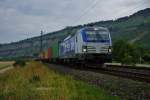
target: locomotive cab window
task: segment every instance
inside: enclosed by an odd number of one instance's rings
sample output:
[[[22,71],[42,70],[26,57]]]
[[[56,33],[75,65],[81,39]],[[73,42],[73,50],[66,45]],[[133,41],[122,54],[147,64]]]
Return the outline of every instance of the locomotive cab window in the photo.
[[[93,42],[91,41],[95,42],[94,41],[109,40],[109,35],[107,31],[102,31],[98,30],[100,31],[86,31],[86,34],[85,32],[87,40]]]

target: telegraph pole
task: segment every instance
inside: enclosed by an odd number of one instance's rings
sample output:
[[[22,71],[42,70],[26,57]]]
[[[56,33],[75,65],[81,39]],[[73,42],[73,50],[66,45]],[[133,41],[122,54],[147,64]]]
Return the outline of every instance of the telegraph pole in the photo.
[[[42,52],[43,46],[42,47],[43,42],[42,44],[43,40],[43,31],[41,29],[41,33],[40,42],[40,52]]]

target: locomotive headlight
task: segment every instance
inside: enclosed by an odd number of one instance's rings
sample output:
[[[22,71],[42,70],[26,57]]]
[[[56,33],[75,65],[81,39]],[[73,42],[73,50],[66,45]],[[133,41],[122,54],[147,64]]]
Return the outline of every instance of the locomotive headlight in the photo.
[[[87,46],[83,46],[82,49],[83,52],[87,52]]]
[[[109,46],[108,51],[108,53],[111,53],[112,52],[112,48],[113,47]]]
[[[84,48],[83,51],[84,52],[86,52],[88,50]]]
[[[112,52],[111,48],[109,48],[108,51],[110,54]]]

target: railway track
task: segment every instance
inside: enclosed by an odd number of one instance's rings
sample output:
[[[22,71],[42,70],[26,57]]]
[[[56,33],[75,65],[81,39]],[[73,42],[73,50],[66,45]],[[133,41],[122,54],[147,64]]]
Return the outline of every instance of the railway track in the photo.
[[[97,73],[101,73],[113,75],[121,77],[128,78],[134,80],[142,81],[143,82],[150,83],[150,70],[149,68],[145,68],[143,67],[144,68],[139,67],[141,68],[136,67],[122,66],[111,65],[107,65],[100,67],[98,66],[100,65],[94,65],[94,67],[90,67],[93,65],[86,65],[88,66],[84,69],[87,70],[92,71]]]
[[[85,65],[81,64],[63,64],[64,67],[68,67],[69,65],[69,67],[81,70],[90,71],[98,73],[108,74],[116,76],[130,79],[139,81],[143,82],[150,83],[150,68],[148,67],[141,67],[130,66],[126,65],[128,66],[123,65],[125,66],[117,65],[107,65],[93,64],[95,65],[91,64],[85,64],[87,65],[83,64]]]
[[[137,100],[149,100],[150,96],[150,94],[149,90],[150,86],[149,81],[145,81],[145,77],[144,80],[140,75],[140,79],[136,74],[136,78],[132,74],[132,76],[127,73],[123,74],[119,74],[122,72],[121,71],[117,72],[117,71],[114,71],[115,69],[117,70],[119,70],[119,67],[112,68],[113,66],[107,66],[107,70],[106,67],[102,67],[101,65],[97,65],[95,66],[99,66],[99,68],[91,68],[92,65],[93,67],[96,65],[89,64],[90,68],[89,67],[85,68],[83,65],[81,68],[81,64],[48,64],[48,67],[51,69],[61,73],[73,76],[73,78],[78,79],[76,80],[81,80],[88,83],[105,89],[109,91],[113,94],[111,95],[118,95],[124,100],[130,100],[128,99]],[[136,69],[137,68],[131,70],[128,68],[126,69],[129,71],[136,72]],[[148,74],[148,71],[146,70],[140,71],[142,70],[141,68],[138,72],[142,73],[143,71],[147,71]],[[114,69],[111,71],[110,72],[111,68]],[[124,69],[120,68],[123,70],[126,70]],[[118,77],[113,77],[116,76]],[[139,81],[134,81],[137,80]],[[128,74],[128,76],[126,75]]]

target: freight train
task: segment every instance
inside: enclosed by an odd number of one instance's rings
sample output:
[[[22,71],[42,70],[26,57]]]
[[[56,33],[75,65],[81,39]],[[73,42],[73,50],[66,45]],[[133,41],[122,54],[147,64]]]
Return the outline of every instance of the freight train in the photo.
[[[55,63],[85,63],[89,62],[94,63],[100,63],[111,62],[112,58],[112,51],[111,46],[112,48],[112,43],[110,33],[108,29],[103,27],[85,27],[80,29],[75,33],[77,34],[70,35],[63,40],[61,41],[54,41],[54,42],[48,49],[41,53],[39,57],[40,57],[41,60],[50,62]]]

